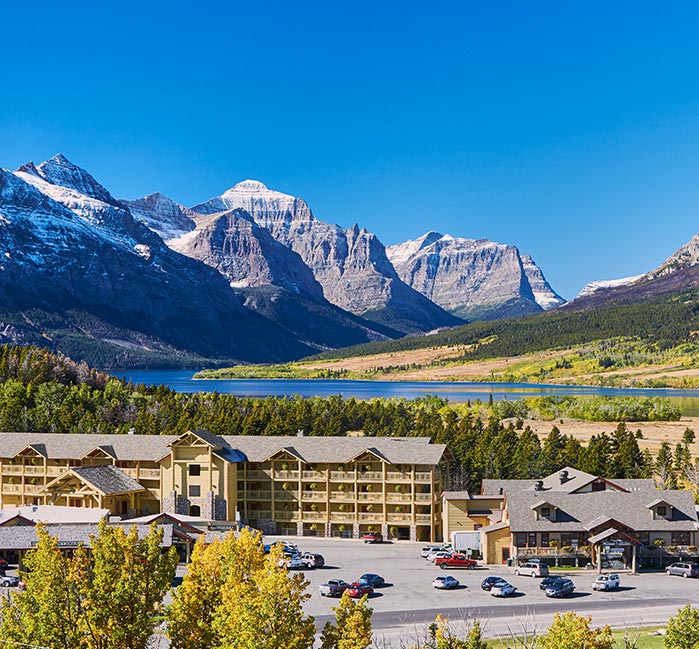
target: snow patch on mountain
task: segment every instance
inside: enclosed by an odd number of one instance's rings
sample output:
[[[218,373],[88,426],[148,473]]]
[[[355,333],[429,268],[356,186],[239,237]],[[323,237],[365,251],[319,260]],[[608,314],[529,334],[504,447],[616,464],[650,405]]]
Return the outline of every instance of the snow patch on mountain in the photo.
[[[589,282],[584,286],[576,297],[577,298],[588,296],[599,291],[632,284],[645,277],[646,276],[642,274],[624,278],[609,280],[600,280]]]
[[[193,230],[196,226],[196,213],[157,192],[135,200],[124,200],[120,202],[129,209],[134,218],[155,232],[165,241],[177,238]]]

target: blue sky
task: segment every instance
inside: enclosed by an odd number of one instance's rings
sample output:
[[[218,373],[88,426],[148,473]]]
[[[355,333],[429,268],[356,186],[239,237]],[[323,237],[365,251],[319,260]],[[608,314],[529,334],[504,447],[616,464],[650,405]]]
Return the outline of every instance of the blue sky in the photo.
[[[30,159],[39,162],[59,151],[91,172],[117,196],[130,199],[157,190],[189,206],[221,193],[240,179],[255,178],[276,189],[304,197],[318,218],[348,226],[356,222],[377,234],[386,245],[417,237],[428,230],[511,243],[533,256],[555,289],[569,299],[589,280],[621,277],[649,271],[699,230],[699,145],[699,4],[688,2],[381,2],[137,2],[104,3],[7,0],[2,7],[3,84],[0,93],[0,166],[13,168]]]

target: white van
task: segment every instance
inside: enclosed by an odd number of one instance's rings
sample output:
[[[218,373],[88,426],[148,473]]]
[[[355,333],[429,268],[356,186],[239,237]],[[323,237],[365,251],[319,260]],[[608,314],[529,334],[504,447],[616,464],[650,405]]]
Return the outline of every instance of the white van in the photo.
[[[520,575],[534,577],[547,577],[549,574],[549,569],[547,564],[536,562],[527,562],[520,565],[515,568],[515,574]]]

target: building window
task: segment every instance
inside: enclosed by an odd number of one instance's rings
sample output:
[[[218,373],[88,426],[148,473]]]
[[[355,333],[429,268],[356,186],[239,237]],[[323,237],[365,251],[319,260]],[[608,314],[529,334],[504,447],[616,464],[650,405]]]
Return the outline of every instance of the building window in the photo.
[[[550,518],[551,516],[551,508],[547,506],[543,506],[545,507],[541,507],[540,512],[542,517],[546,518]]]
[[[635,537],[641,544],[646,546],[650,545],[650,533],[648,532],[636,532]]]
[[[200,497],[201,493],[201,487],[198,485],[190,485],[189,488],[189,497]]]
[[[542,532],[540,536],[541,540],[541,547],[549,547],[549,533],[547,532]]]
[[[201,511],[200,506],[196,505],[190,505],[189,510],[189,515],[192,516],[197,516],[197,517],[201,515]]]
[[[672,532],[671,537],[671,545],[675,546],[682,545],[690,545],[690,532]]]
[[[524,533],[515,533],[514,536],[514,545],[517,547],[525,547],[526,545],[526,534]]]
[[[603,481],[596,481],[592,483],[591,490],[594,492],[605,491],[606,489],[606,483]]]
[[[658,517],[665,518],[667,515],[667,507],[663,505],[659,505],[656,510],[657,514]]]
[[[530,547],[537,547],[537,537],[536,533],[529,533],[528,536],[527,546]]]
[[[190,464],[188,467],[189,475],[192,476],[200,476],[201,468],[199,464]]]

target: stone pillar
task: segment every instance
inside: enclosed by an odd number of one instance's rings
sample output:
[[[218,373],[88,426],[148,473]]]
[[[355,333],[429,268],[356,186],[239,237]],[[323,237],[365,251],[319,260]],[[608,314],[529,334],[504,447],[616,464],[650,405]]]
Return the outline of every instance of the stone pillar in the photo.
[[[410,528],[410,540],[413,541],[417,541],[417,525],[411,523]]]
[[[355,539],[359,539],[360,537],[360,532],[359,523],[354,523],[352,526],[352,538]]]
[[[385,523],[381,525],[381,533],[384,538],[384,539],[388,539],[389,531],[389,524]]]
[[[296,524],[297,526],[297,530],[296,532],[297,536],[303,536],[303,523],[300,519]]]
[[[637,546],[632,544],[631,570],[632,573],[637,573]]]
[[[330,522],[326,522],[328,523],[325,523],[325,536],[326,538],[330,538],[332,533],[332,525]]]

